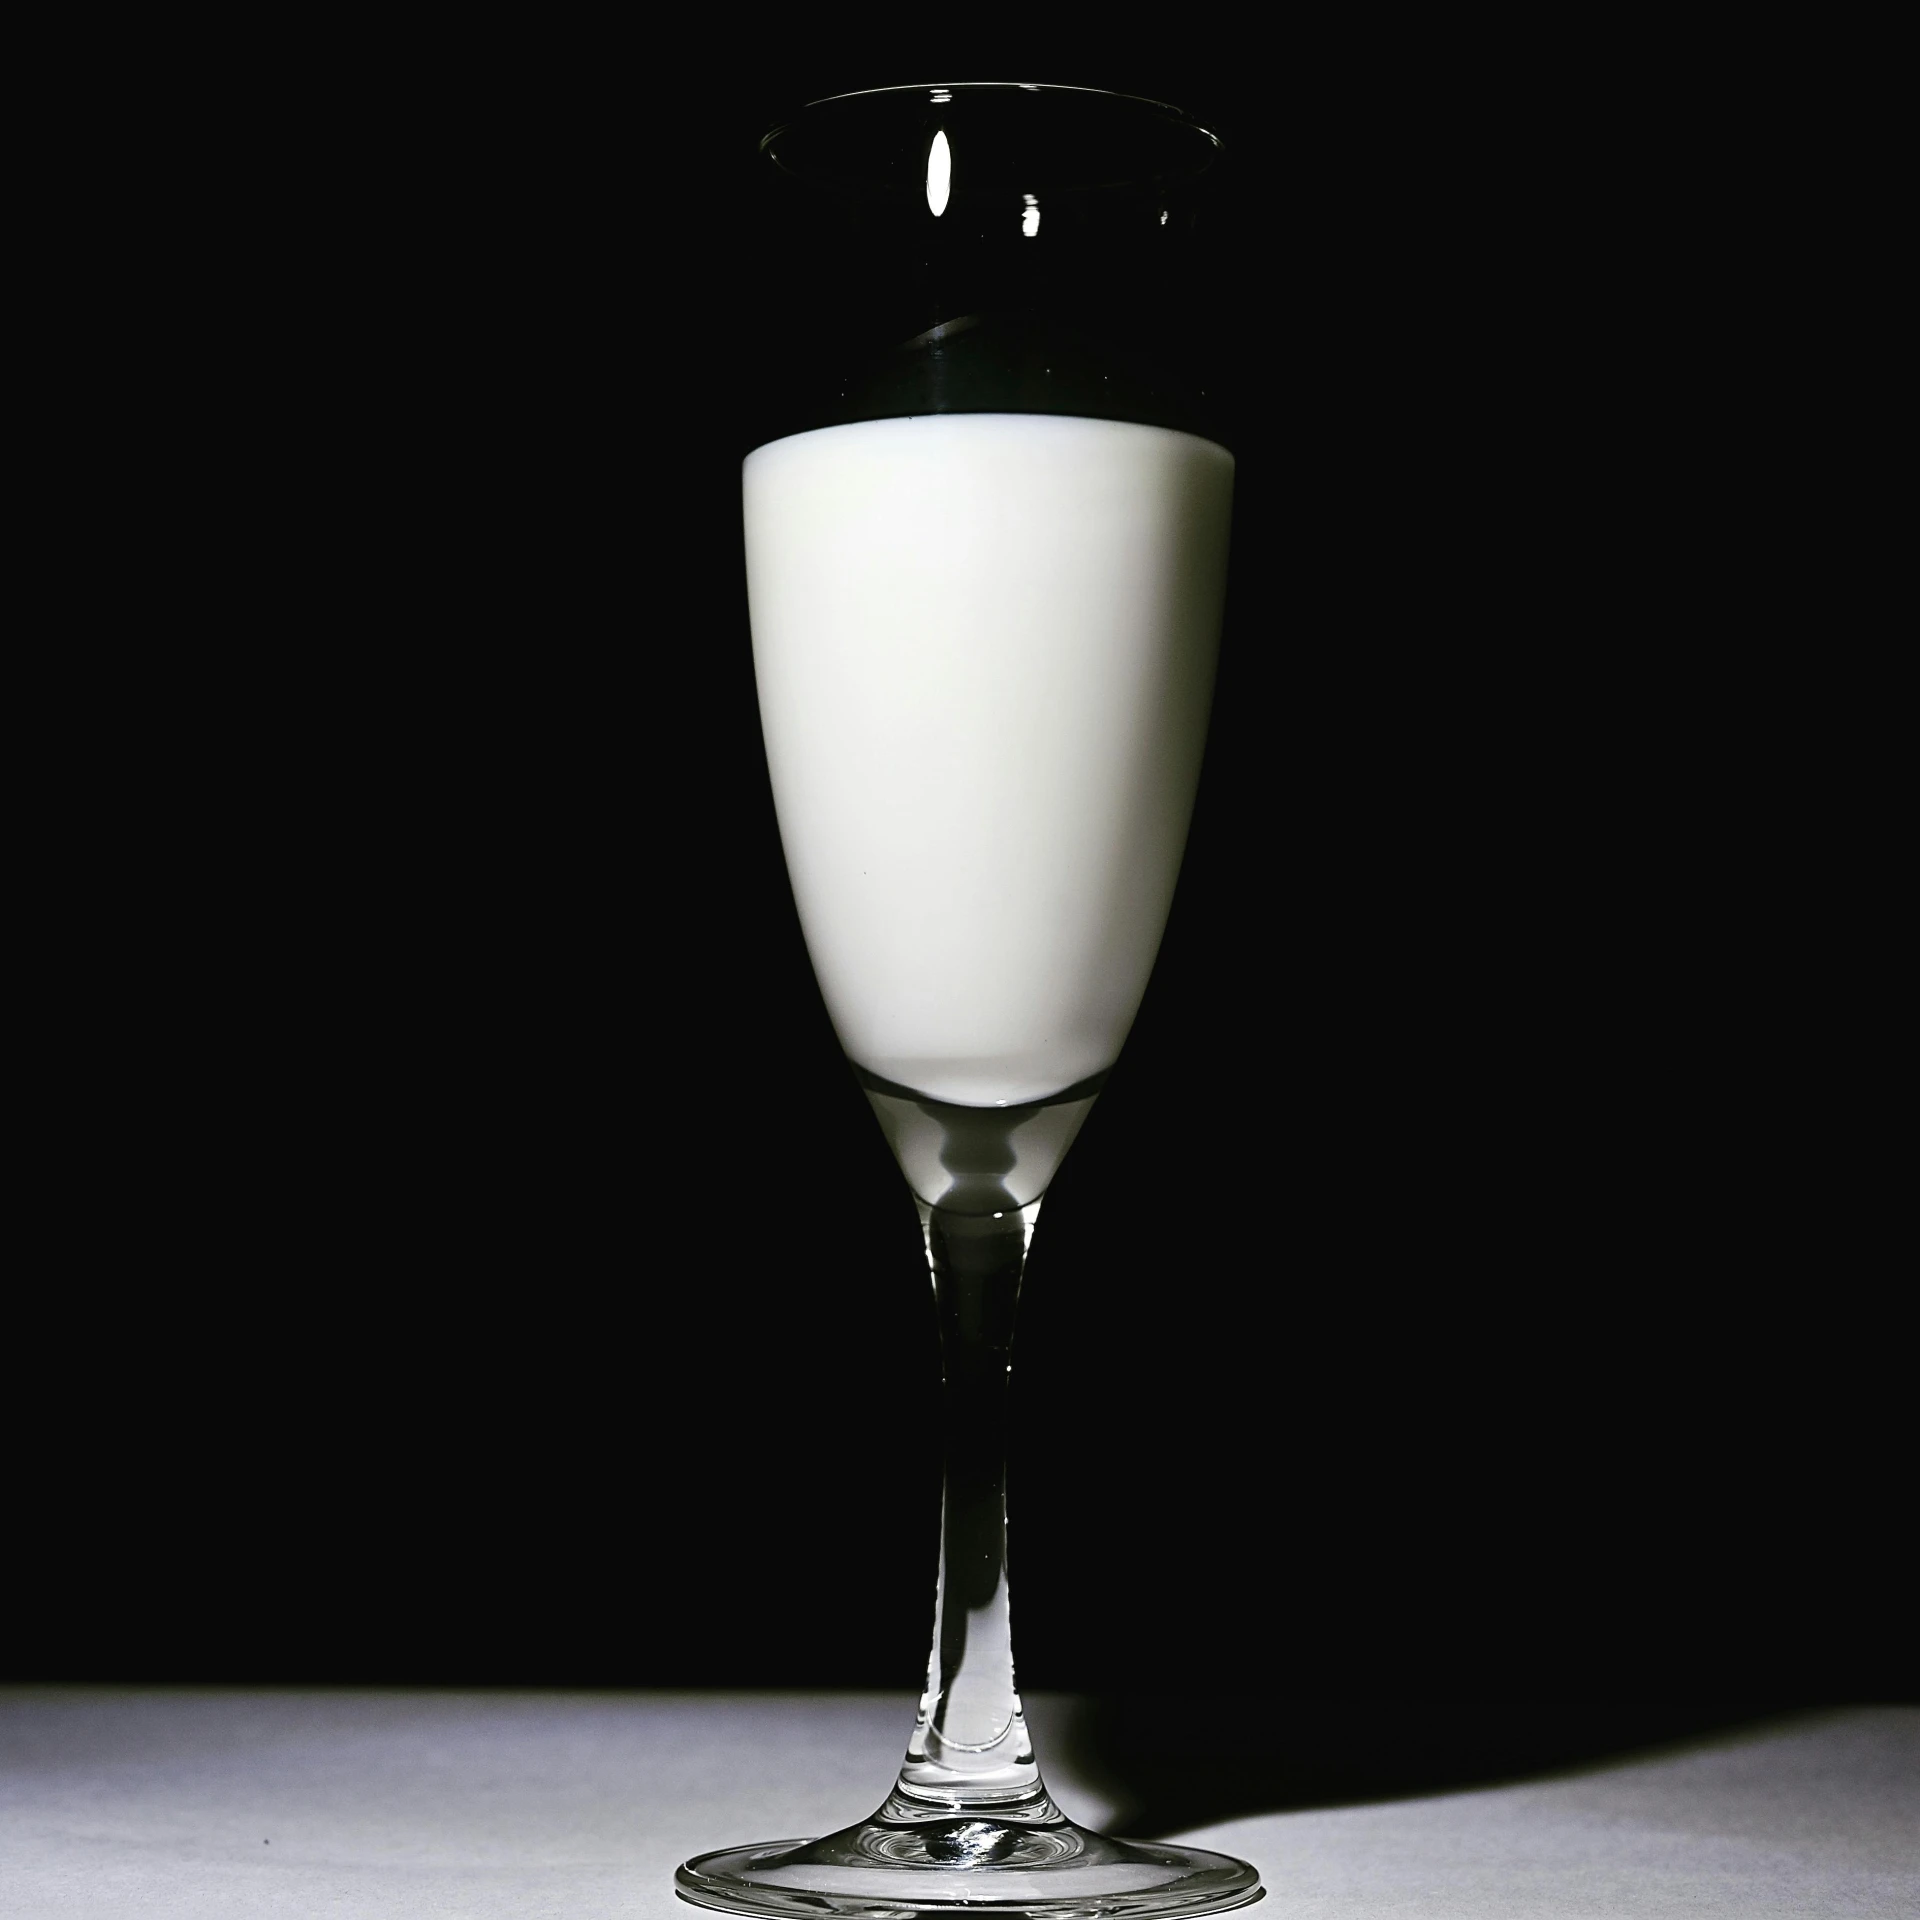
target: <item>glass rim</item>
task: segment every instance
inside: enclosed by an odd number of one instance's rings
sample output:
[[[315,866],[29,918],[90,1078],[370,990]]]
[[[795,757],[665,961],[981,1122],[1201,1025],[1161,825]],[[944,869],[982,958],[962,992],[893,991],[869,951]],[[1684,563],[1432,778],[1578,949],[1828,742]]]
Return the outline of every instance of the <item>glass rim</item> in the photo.
[[[890,94],[925,94],[937,92],[982,92],[1085,95],[1125,104],[1149,107],[1207,140],[1220,153],[1227,151],[1222,136],[1176,103],[1106,88],[1070,84],[978,80],[905,83],[854,89],[805,101],[796,111],[787,115],[760,137],[757,150],[765,155],[771,143],[796,125],[800,117],[816,109],[841,102]]]

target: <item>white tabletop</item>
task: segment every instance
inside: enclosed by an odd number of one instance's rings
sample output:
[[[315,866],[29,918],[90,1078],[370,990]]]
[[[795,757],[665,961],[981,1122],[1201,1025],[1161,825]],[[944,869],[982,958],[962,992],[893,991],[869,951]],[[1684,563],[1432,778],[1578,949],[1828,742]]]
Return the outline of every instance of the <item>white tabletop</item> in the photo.
[[[0,1916],[157,1920],[294,1915],[322,1920],[599,1920],[599,1916],[692,1916],[671,1891],[672,1868],[687,1854],[731,1843],[819,1833],[870,1812],[890,1783],[912,1716],[912,1700],[896,1696],[31,1689],[0,1689]],[[1182,1835],[1254,1860],[1270,1890],[1263,1914],[1334,1919],[1407,1915],[1429,1920],[1600,1920],[1920,1915],[1920,1708],[1874,1708],[1811,1716],[1673,1751],[1516,1785],[1234,1821]],[[1042,1697],[1028,1704],[1051,1786],[1069,1814],[1098,1826],[1109,1810],[1046,1744],[1067,1703]]]

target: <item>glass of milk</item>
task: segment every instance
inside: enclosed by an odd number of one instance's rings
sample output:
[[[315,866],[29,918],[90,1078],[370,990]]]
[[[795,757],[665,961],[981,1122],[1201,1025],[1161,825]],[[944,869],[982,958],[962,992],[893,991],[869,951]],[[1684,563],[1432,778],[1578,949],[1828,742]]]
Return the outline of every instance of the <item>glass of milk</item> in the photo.
[[[753,656],[773,793],[797,908],[827,1010],[919,1206],[942,1332],[945,1477],[937,1611],[927,1684],[895,1788],[872,1816],[824,1838],[733,1847],[689,1860],[676,1882],[691,1903],[748,1914],[935,1914],[988,1904],[999,1914],[1200,1915],[1261,1898],[1252,1866],[1191,1847],[1103,1838],[1066,1819],[1046,1791],[1015,1689],[1007,1604],[1004,1430],[1015,1303],[1042,1198],[1126,1039],[1156,955],[1178,872],[1202,756],[1225,583],[1234,465],[1207,342],[1205,219],[1223,167],[1218,138],[1169,105],[1066,86],[959,85],[886,88],[813,102],[762,141],[762,247],[771,321],[743,490]]]

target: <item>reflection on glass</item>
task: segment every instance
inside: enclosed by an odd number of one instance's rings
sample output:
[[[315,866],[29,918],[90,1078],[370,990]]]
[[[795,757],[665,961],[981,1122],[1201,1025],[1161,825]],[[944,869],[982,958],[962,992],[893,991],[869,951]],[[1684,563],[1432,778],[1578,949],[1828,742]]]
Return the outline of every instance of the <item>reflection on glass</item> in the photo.
[[[930,210],[935,217],[943,215],[949,203],[951,190],[951,154],[949,140],[944,130],[935,131],[929,150],[926,181],[926,198]]]

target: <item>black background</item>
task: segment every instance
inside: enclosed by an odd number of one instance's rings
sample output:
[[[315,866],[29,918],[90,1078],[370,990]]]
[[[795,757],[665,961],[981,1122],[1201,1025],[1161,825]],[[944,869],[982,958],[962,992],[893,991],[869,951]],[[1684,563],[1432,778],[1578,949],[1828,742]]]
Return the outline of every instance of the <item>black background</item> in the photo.
[[[697,37],[331,47],[287,127],[262,100],[221,140],[148,310],[179,346],[179,457],[129,448],[161,484],[120,530],[132,642],[110,669],[112,731],[67,805],[89,878],[40,922],[54,977],[34,1020],[55,1051],[26,1160],[33,1253],[16,1291],[4,1670],[20,1679],[917,1686],[930,1622],[937,1492],[932,1321],[913,1211],[819,1006],[787,891],[757,737],[738,533],[738,394],[810,290],[767,281],[739,239],[758,135],[790,103],[855,86],[945,76],[1085,81],[1184,101],[1229,138],[1243,242],[1220,319],[1241,380],[1234,571],[1210,754],[1173,922],[1128,1051],[1046,1205],[1020,1331],[1012,1545],[1023,1683],[1112,1694],[1231,1689],[1343,1698],[1794,1700],[1904,1696],[1914,1678],[1894,1570],[1904,1452],[1873,1217],[1891,1148],[1852,1097],[1862,983],[1834,870],[1824,668],[1805,649],[1817,557],[1783,535],[1746,422],[1731,243],[1759,190],[1688,128],[1710,68],[1686,52],[1292,37],[1071,47],[1032,37],[730,44]]]

